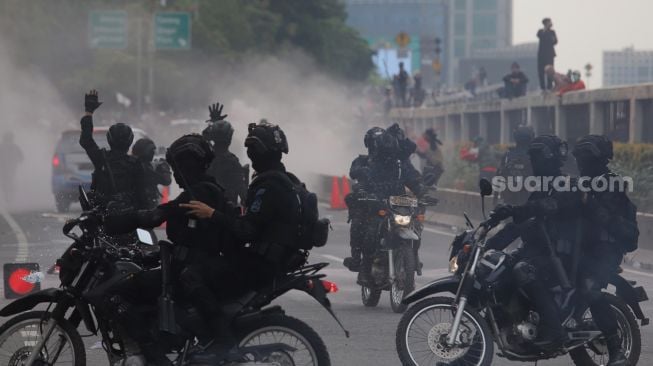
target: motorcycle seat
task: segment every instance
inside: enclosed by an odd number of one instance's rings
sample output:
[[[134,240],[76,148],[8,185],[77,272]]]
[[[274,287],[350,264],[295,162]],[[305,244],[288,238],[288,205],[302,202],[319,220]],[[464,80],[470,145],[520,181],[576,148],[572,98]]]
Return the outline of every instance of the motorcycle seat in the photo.
[[[222,310],[224,314],[230,317],[236,314],[248,303],[259,293],[255,291],[249,291],[237,298],[230,300],[222,306]]]

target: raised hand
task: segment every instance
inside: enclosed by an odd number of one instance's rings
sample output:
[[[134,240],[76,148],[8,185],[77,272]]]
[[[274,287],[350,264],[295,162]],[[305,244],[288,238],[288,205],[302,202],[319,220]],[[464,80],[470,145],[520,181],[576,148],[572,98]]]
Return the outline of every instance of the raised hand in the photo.
[[[216,103],[212,105],[209,105],[210,119],[206,121],[209,122],[215,122],[220,121],[225,119],[228,115],[222,115],[222,112],[224,105],[219,103]]]
[[[92,114],[102,103],[103,102],[99,102],[98,95],[97,91],[94,89],[87,94],[85,94],[84,105],[85,107],[85,111]]]

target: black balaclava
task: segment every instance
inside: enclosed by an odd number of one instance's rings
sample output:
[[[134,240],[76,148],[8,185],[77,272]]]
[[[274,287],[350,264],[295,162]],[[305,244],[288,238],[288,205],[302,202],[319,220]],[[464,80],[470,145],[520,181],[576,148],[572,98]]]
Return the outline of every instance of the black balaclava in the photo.
[[[265,153],[259,153],[255,148],[247,147],[247,154],[252,162],[252,167],[258,174],[271,170],[279,170],[283,168],[283,164],[281,162],[282,153],[279,151],[269,151]]]

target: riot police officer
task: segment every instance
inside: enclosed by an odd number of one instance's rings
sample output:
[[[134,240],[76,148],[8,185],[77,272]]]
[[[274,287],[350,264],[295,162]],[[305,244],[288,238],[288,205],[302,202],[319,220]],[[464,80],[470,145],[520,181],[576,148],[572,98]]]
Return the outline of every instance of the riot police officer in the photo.
[[[94,194],[96,204],[105,207],[110,203],[114,203],[122,209],[141,208],[145,207],[144,172],[141,163],[134,157],[127,154],[134,137],[132,130],[129,126],[122,123],[113,124],[107,133],[107,140],[111,150],[100,149],[93,137],[93,112],[102,104],[98,99],[97,91],[91,90],[85,97],[85,113],[80,122],[81,126],[80,145],[84,148],[94,167],[91,188]]]
[[[181,206],[190,209],[189,214],[202,218],[209,218],[216,226],[230,231],[244,246],[237,263],[240,270],[239,276],[244,280],[247,287],[255,289],[269,285],[275,278],[301,267],[306,261],[308,254],[298,242],[298,230],[302,203],[298,198],[298,191],[303,185],[295,175],[287,171],[282,161],[282,155],[289,153],[288,144],[285,134],[279,126],[264,121],[257,124],[252,123],[248,127],[249,132],[245,142],[248,156],[251,160],[255,173],[254,178],[248,190],[244,215],[237,217],[199,201],[192,201]]]
[[[520,125],[513,131],[513,135],[516,145],[508,149],[501,160],[500,166],[497,175],[505,178],[507,182],[512,179],[515,180],[515,184],[520,185],[524,182],[524,178],[532,175],[532,169],[528,152],[529,146],[534,137],[534,132],[531,126]],[[529,192],[522,187],[519,191],[514,191],[506,190],[500,194],[503,203],[515,205],[522,204],[528,199]]]
[[[520,206],[498,205],[490,216],[500,221],[511,216],[517,225],[508,226],[498,233],[493,240],[488,240],[487,247],[493,249],[503,249],[520,234],[524,243],[517,254],[519,260],[513,270],[514,277],[518,285],[527,293],[540,316],[538,337],[534,344],[545,349],[556,349],[561,346],[568,340],[568,336],[561,324],[558,305],[549,290],[556,286],[568,288],[569,272],[580,225],[581,209],[581,198],[579,192],[556,190],[554,179],[564,179],[561,169],[567,157],[567,144],[556,136],[548,135],[541,135],[532,140],[528,151],[535,176],[541,179],[542,184],[539,190],[532,193],[527,202]],[[526,225],[518,231],[518,225]]]
[[[584,198],[584,216],[588,222],[584,235],[580,266],[579,287],[589,304],[593,319],[605,337],[609,354],[608,366],[622,366],[628,363],[622,347],[622,340],[618,333],[618,325],[615,313],[600,289],[606,288],[610,276],[616,273],[625,253],[636,249],[639,232],[636,220],[636,208],[625,193],[626,187],[622,185],[621,189],[601,192],[589,191]],[[588,135],[579,139],[573,150],[581,177],[613,179],[619,177],[610,171],[607,165],[613,157],[613,146],[611,141],[604,136],[596,135]],[[594,187],[586,180],[587,188]]]
[[[229,319],[222,313],[218,294],[224,299],[236,294],[239,287],[238,277],[234,274],[239,270],[234,265],[234,254],[236,249],[230,232],[206,219],[200,219],[189,216],[182,204],[194,200],[200,200],[228,215],[235,211],[225,198],[224,191],[206,171],[214,157],[211,145],[200,134],[182,136],[171,145],[166,154],[166,160],[172,167],[175,180],[183,191],[177,198],[152,210],[134,212],[118,216],[108,217],[105,221],[105,229],[111,233],[127,232],[137,227],[152,228],[167,222],[166,231],[167,237],[175,244],[173,255],[173,272],[184,297],[197,308],[206,321],[213,333],[200,338],[214,341],[205,354],[195,354],[196,362],[217,361],[235,352],[236,339],[232,332]],[[146,358],[159,364],[169,364],[147,337],[141,335],[138,340],[145,343]],[[162,286],[150,283],[145,279],[131,285],[133,292],[151,292],[151,288],[158,290]],[[149,295],[138,294],[141,299]],[[139,329],[131,330],[137,334]]]
[[[349,210],[350,232],[350,243],[351,257],[345,258],[343,265],[353,272],[359,272],[364,248],[366,244],[373,240],[369,237],[370,227],[369,218],[371,215],[368,208],[363,203],[358,201],[358,199],[364,197],[369,188],[368,181],[370,172],[369,161],[371,156],[376,153],[377,139],[384,133],[384,129],[379,127],[373,127],[367,131],[364,137],[364,145],[368,151],[368,155],[360,155],[352,161],[349,173],[350,178],[355,181],[350,194],[345,199]]]
[[[215,178],[218,183],[225,189],[227,199],[236,204],[245,202],[247,191],[249,175],[249,166],[241,166],[239,159],[229,151],[234,131],[232,125],[225,119],[228,115],[221,115],[224,106],[217,103],[209,106],[210,115],[209,124],[203,131],[202,135],[213,144],[213,148],[215,153],[215,158],[208,170],[208,174]]]
[[[169,164],[162,160],[154,162],[154,157],[156,150],[156,146],[152,140],[148,138],[141,138],[135,142],[132,148],[132,155],[136,157],[143,165],[144,173],[144,187],[146,196],[145,198],[146,208],[151,209],[158,206],[161,196],[158,187],[159,185],[168,186],[172,183],[171,175],[172,175]]]

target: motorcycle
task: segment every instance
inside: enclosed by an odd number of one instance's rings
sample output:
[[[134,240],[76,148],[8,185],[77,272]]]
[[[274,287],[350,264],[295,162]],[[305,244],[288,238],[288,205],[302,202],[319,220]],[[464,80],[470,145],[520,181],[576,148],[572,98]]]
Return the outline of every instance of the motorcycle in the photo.
[[[453,275],[433,281],[410,294],[404,300],[404,304],[413,304],[400,321],[396,335],[396,346],[402,365],[491,365],[494,352],[494,341],[499,348],[498,356],[514,361],[533,362],[569,354],[576,365],[585,366],[606,364],[608,358],[606,342],[594,322],[589,307],[575,290],[557,286],[552,293],[561,310],[564,325],[571,341],[559,349],[549,350],[537,348],[533,343],[537,336],[539,316],[534,305],[524,292],[519,291],[512,278],[512,267],[516,261],[511,253],[485,248],[486,235],[500,223],[490,218],[474,229],[469,218],[465,215],[470,230],[458,236],[452,245],[450,256],[450,269]],[[637,364],[641,350],[641,336],[639,327],[649,324],[649,319],[644,316],[639,303],[648,300],[644,287],[635,287],[635,281],[628,281],[618,274],[614,274],[609,282],[616,287],[616,294],[602,293],[617,315],[618,327],[625,353],[631,365]],[[481,196],[487,196],[493,192],[488,182],[481,187]],[[431,296],[444,292],[452,293],[453,297]]]
[[[60,273],[61,287],[42,290],[16,300],[0,310],[0,317],[14,316],[0,327],[0,364],[11,366],[32,366],[70,364],[77,366],[86,365],[85,348],[77,328],[82,323],[92,335],[99,335],[110,365],[145,365],[139,345],[125,330],[125,320],[139,322],[160,347],[164,349],[175,366],[193,365],[192,356],[208,347],[200,344],[197,334],[211,334],[196,310],[182,299],[174,296],[170,270],[172,244],[163,240],[158,242],[153,231],[137,229],[139,244],[131,248],[118,247],[103,233],[101,220],[91,206],[85,193],[80,187],[80,202],[84,211],[79,218],[66,222],[63,233],[74,241],[62,258]],[[268,306],[274,300],[289,291],[295,289],[306,292],[319,302],[342,327],[331,307],[327,294],[337,292],[337,285],[324,279],[325,275],[318,273],[328,264],[316,263],[302,268],[281,278],[272,287],[249,292],[224,304],[223,311],[229,315],[238,338],[238,359],[223,362],[218,365],[288,365],[303,364],[319,366],[330,366],[330,359],[325,345],[316,332],[304,322],[286,315],[281,306]],[[148,274],[160,277],[161,290],[159,300],[145,305],[131,303],[115,291],[129,282]],[[46,304],[45,310],[31,310],[40,304]],[[160,252],[150,250],[157,244]]]
[[[363,304],[367,307],[373,307],[377,306],[383,291],[389,291],[392,310],[396,313],[403,313],[407,307],[402,301],[405,295],[414,290],[415,286],[415,273],[420,271],[417,252],[421,238],[422,225],[425,208],[435,204],[434,200],[426,200],[421,202],[417,198],[406,195],[398,196],[391,196],[387,199],[379,199],[371,195],[358,198],[359,202],[369,207],[377,207],[376,213],[378,216],[375,240],[378,240],[371,254],[371,264],[368,275],[369,281],[361,284],[361,296]]]

